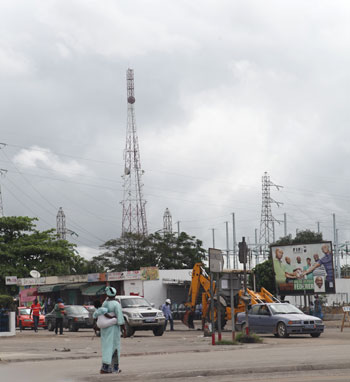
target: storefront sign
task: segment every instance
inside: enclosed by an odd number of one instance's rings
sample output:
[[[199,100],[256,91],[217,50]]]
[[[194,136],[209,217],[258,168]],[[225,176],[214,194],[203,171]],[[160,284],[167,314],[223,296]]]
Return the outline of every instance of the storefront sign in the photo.
[[[106,274],[107,277],[106,277],[108,281],[128,280],[137,279],[141,279],[141,274],[140,270],[136,270],[136,271],[114,272],[111,272]]]
[[[47,282],[46,281],[45,277],[42,277],[38,278],[23,278],[17,279],[17,285],[21,286],[36,285],[43,285]]]
[[[6,285],[17,285],[17,276],[7,276],[6,275],[5,280]]]

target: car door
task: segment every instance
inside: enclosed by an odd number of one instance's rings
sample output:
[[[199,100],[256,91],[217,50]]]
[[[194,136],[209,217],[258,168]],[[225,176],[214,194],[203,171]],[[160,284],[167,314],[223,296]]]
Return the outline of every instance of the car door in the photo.
[[[273,321],[271,313],[267,305],[264,304],[259,307],[258,316],[258,322],[259,332],[262,333],[271,333],[273,330]]]
[[[249,311],[248,313],[249,329],[257,333],[259,332],[259,318],[258,314],[260,306],[261,305],[253,305]]]

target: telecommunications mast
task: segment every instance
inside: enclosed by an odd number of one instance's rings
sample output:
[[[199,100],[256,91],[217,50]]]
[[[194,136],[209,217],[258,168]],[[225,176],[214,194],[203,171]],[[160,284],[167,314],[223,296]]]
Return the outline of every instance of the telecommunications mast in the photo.
[[[166,209],[163,216],[163,232],[166,233],[172,233],[172,216],[168,208],[166,208]]]
[[[142,189],[142,176],[144,172],[141,168],[139,148],[138,139],[136,129],[135,111],[134,107],[135,103],[134,86],[134,71],[131,69],[127,69],[127,108],[128,110],[127,121],[126,144],[124,154],[124,171],[123,178],[124,182],[123,186],[124,190],[124,194],[122,204],[123,208],[122,215],[122,233],[123,237],[127,233],[133,233],[141,235],[148,235],[145,206],[146,202],[143,198]]]

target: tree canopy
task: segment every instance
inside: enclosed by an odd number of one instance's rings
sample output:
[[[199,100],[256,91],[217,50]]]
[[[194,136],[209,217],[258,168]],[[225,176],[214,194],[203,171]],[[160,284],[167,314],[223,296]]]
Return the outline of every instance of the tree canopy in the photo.
[[[43,276],[60,275],[65,275],[75,273],[87,273],[92,266],[89,262],[77,254],[75,249],[75,245],[65,240],[58,239],[55,230],[40,231],[36,229],[35,218],[19,216],[13,217],[0,217],[0,259],[1,263],[0,272],[0,292],[16,293],[18,287],[14,286],[5,286],[5,276],[16,276],[19,278],[30,277],[30,270],[38,270]]]
[[[194,237],[182,232],[178,235],[171,233],[156,233],[144,236],[128,233],[117,239],[112,239],[106,242],[101,248],[106,251],[102,254],[92,259],[92,264],[105,270],[112,271],[136,270],[142,267],[153,266],[157,266],[161,269],[183,269],[192,268],[196,262],[202,262],[205,257],[205,251],[202,247],[202,242]]]

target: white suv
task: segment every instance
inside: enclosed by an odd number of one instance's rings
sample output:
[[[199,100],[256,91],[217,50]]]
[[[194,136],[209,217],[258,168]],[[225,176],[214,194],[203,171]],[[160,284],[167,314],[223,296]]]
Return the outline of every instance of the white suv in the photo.
[[[136,330],[152,330],[155,336],[162,336],[164,331],[165,319],[162,311],[154,308],[147,300],[142,297],[138,296],[123,296],[119,295],[114,298],[121,304],[123,315],[124,315],[126,332],[128,337],[132,336]]]

